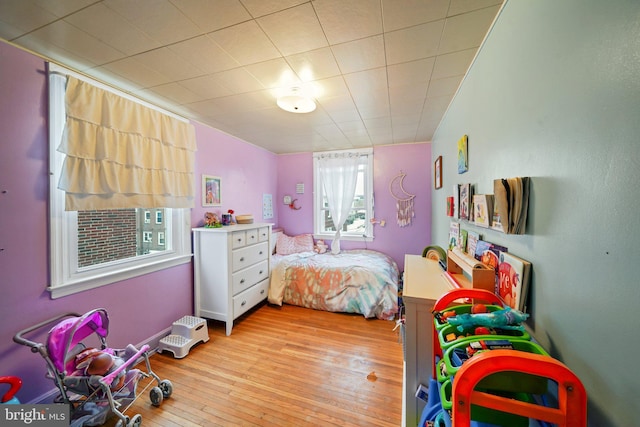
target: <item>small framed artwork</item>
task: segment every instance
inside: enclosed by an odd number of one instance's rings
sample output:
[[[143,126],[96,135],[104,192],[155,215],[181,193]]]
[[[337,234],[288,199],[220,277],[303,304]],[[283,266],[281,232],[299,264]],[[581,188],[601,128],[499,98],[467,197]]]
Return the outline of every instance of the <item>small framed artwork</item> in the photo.
[[[221,206],[221,178],[216,176],[202,175],[202,207],[213,206]]]
[[[438,189],[442,187],[442,156],[440,156],[435,160],[434,167],[434,185],[435,189]]]
[[[457,142],[458,160],[458,174],[462,174],[468,171],[468,138],[466,134]]]

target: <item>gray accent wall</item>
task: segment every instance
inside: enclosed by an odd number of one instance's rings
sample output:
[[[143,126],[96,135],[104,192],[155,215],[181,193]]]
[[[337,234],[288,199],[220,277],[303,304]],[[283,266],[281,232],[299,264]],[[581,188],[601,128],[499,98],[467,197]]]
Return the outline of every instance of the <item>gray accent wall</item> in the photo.
[[[432,192],[433,208],[432,241],[442,246],[447,245],[450,219],[446,215],[446,197],[453,194],[453,184],[472,183],[477,194],[493,194],[493,179],[520,176],[532,177],[527,235],[508,235],[462,223],[462,228],[482,233],[485,239],[508,247],[509,251],[532,262],[533,266],[529,311],[532,316],[529,323],[537,340],[555,357],[562,361],[580,377],[589,395],[588,413],[589,426],[640,426],[640,370],[637,365],[640,352],[640,143],[640,1],[634,0],[508,0],[505,5],[437,131],[432,144],[432,161],[443,155],[443,187]],[[469,172],[457,174],[457,140],[467,133]]]

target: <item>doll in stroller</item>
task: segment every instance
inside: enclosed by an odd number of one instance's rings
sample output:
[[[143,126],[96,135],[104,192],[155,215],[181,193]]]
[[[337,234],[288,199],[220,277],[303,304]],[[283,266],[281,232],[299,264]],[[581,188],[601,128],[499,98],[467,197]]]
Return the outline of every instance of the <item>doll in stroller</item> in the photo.
[[[150,389],[150,401],[155,406],[160,406],[163,400],[172,394],[173,386],[169,380],[161,380],[151,369],[148,352],[150,346],[144,345],[139,349],[130,344],[124,349],[107,348],[106,338],[108,334],[109,319],[106,311],[100,307],[82,315],[75,313],[68,313],[40,323],[17,333],[14,337],[15,342],[30,347],[33,352],[40,353],[47,363],[47,377],[53,380],[60,393],[55,400],[56,403],[64,403],[70,405],[72,427],[96,426],[103,424],[112,414],[118,417],[116,427],[140,427],[142,420],[140,413],[130,417],[123,413],[137,398],[138,383],[145,378],[152,378],[145,388],[157,384]],[[25,334],[41,329],[55,323],[48,333],[46,345],[24,338]],[[146,367],[146,372],[133,367],[144,360]]]

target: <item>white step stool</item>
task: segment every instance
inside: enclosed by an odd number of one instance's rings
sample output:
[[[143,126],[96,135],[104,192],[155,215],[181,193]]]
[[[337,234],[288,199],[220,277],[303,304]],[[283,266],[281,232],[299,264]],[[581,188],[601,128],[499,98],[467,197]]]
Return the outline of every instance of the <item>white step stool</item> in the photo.
[[[209,339],[206,320],[201,318],[190,316],[185,316],[172,323],[172,329],[171,334],[165,337],[159,341],[158,354],[165,350],[173,352],[175,358],[181,358],[185,357],[193,346],[200,342],[207,342]]]

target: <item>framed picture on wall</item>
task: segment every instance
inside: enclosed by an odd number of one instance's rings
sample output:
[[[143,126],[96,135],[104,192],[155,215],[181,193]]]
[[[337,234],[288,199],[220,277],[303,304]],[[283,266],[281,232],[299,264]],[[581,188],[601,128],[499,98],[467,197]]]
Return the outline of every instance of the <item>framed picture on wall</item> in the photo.
[[[438,189],[442,187],[442,156],[440,156],[435,160],[434,167],[434,189]]]
[[[202,207],[215,206],[221,206],[221,181],[220,177],[207,175],[202,175]]]
[[[468,171],[468,138],[466,134],[457,142],[458,162],[458,174],[462,174]]]

